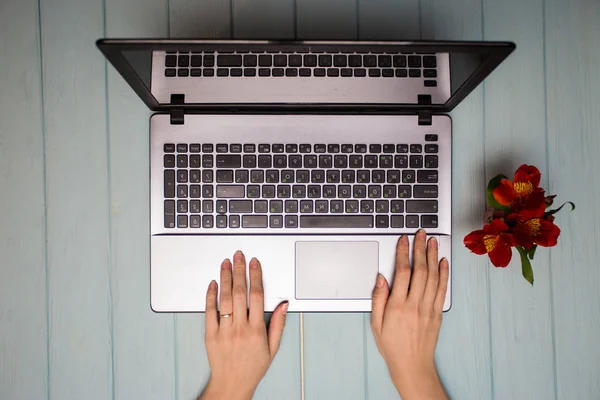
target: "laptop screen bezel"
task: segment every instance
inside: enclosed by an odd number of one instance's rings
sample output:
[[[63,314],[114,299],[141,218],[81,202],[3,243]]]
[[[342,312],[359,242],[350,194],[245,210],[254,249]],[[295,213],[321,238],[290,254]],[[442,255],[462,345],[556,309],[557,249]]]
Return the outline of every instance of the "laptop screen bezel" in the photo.
[[[352,112],[356,111],[412,113],[425,110],[434,113],[443,113],[450,112],[480,84],[517,46],[511,42],[485,41],[322,41],[234,40],[135,39],[101,39],[96,42],[98,48],[144,102],[150,110],[168,112],[174,108],[183,109],[188,112],[219,111],[235,110],[242,111],[329,111]],[[288,46],[318,46],[320,50],[339,51],[340,46],[350,46],[357,51],[375,49],[386,52],[386,48],[397,50],[401,45],[406,52],[427,53],[457,52],[464,53],[486,53],[487,57],[481,64],[444,104],[346,104],[324,103],[301,104],[293,103],[266,103],[250,104],[230,103],[208,104],[163,104],[159,103],[123,55],[127,51],[176,51],[182,48],[192,51],[196,48],[223,51],[250,51],[257,48],[263,49],[269,47],[284,48]]]

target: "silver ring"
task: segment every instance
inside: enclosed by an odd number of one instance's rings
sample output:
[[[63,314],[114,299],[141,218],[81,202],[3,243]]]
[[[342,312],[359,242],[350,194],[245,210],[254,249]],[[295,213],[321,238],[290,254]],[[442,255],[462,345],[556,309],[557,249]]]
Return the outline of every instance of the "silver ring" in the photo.
[[[230,318],[233,314],[234,313],[230,313],[228,314],[221,314],[220,317],[223,318]]]

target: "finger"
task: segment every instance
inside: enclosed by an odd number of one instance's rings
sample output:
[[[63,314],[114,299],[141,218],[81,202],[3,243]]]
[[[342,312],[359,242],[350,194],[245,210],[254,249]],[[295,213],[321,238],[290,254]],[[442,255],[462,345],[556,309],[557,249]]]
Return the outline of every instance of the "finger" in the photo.
[[[247,296],[246,271],[246,262],[244,254],[239,250],[234,254],[233,261],[233,306],[234,320],[241,323],[247,321],[248,308],[247,307]]]
[[[217,297],[218,289],[216,281],[212,280],[209,284],[206,295],[205,317],[206,323],[206,335],[214,335],[218,330],[217,307]]]
[[[413,247],[413,267],[408,297],[409,301],[412,301],[416,303],[420,303],[423,297],[426,282],[428,275],[426,253],[426,234],[424,230],[420,229],[415,236]]]
[[[423,298],[423,306],[427,309],[432,309],[436,296],[439,283],[439,274],[438,243],[436,238],[431,237],[427,243],[427,252],[426,256],[427,260],[428,275]]]
[[[409,241],[407,236],[403,235],[397,242],[396,253],[396,260],[395,273],[392,290],[389,299],[395,303],[403,302],[406,300],[411,274],[411,270],[409,262]]]
[[[445,301],[447,290],[449,278],[449,264],[447,259],[443,258],[439,265],[439,283],[435,300],[434,305],[434,310],[437,314],[443,312],[443,309]]]
[[[232,288],[232,267],[231,263],[229,259],[225,259],[221,265],[220,288],[220,311],[219,309],[221,315],[227,314],[231,314],[233,311]],[[231,318],[220,318],[220,326],[222,326],[224,322],[228,320],[231,321]]]
[[[252,258],[249,264],[250,268],[250,293],[249,320],[251,324],[256,326],[261,324],[264,325],[264,294],[262,278],[262,267],[260,263],[256,258]]]
[[[387,281],[383,275],[378,274],[375,287],[373,291],[372,300],[371,327],[375,335],[379,335],[381,332],[383,321],[385,308],[386,306],[389,294],[389,287]]]
[[[271,361],[275,356],[279,348],[281,339],[285,325],[286,319],[286,315],[288,308],[289,304],[286,300],[286,302],[280,304],[273,312],[269,326],[268,333],[268,340],[269,348],[271,356]]]

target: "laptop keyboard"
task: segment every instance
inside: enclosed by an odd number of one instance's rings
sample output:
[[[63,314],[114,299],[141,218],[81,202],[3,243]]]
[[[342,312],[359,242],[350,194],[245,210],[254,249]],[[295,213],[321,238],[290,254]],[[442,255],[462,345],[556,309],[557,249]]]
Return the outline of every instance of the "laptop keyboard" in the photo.
[[[438,147],[436,134],[426,134],[421,144],[254,144],[164,143],[164,227],[169,229],[188,228],[203,230],[216,230],[226,228],[271,228],[298,230],[305,228],[436,228],[438,207]]]
[[[308,54],[265,53],[227,54],[212,52],[207,53],[167,52],[165,59],[165,77],[313,77],[329,77],[418,78],[425,77],[424,85],[430,87],[437,87],[437,58],[435,54],[388,54],[330,53]]]

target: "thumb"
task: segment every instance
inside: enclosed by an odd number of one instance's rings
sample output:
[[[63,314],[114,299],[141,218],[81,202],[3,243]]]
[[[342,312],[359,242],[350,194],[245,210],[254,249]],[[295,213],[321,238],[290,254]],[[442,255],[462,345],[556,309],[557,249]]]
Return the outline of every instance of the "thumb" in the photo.
[[[272,315],[268,330],[268,341],[271,358],[273,359],[279,349],[281,339],[285,325],[286,319],[286,315],[288,308],[289,304],[286,300],[278,306],[274,311]]]
[[[385,278],[380,274],[378,274],[375,287],[373,291],[372,300],[371,329],[372,328],[374,334],[379,334],[382,328],[384,313],[388,298],[389,294],[389,286]]]

